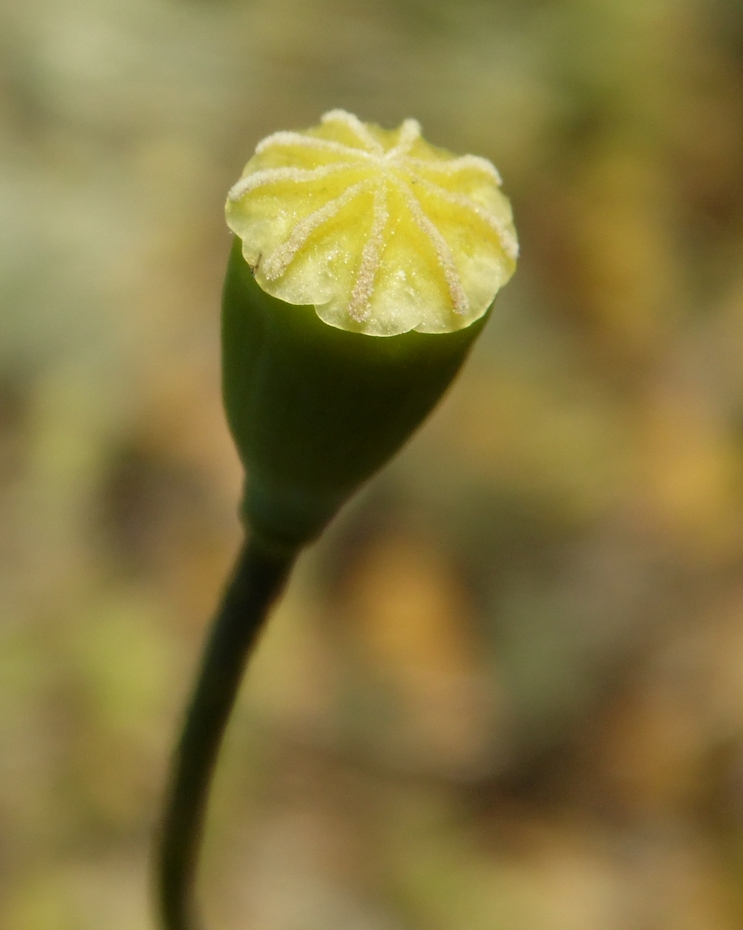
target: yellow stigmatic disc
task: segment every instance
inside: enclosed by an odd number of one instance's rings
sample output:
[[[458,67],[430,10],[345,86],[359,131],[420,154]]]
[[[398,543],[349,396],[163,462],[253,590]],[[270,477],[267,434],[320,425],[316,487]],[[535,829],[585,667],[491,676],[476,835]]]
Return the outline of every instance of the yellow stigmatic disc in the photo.
[[[387,131],[340,109],[325,114],[318,126],[299,132],[278,132],[264,139],[229,193],[226,208],[227,224],[242,241],[242,253],[263,291],[292,305],[313,305],[321,321],[339,329],[376,336],[391,336],[407,332],[442,333],[463,329],[484,315],[515,269],[518,244],[509,201],[501,191],[499,173],[488,160],[470,155],[457,157],[424,141],[417,120],[405,120],[398,129]]]

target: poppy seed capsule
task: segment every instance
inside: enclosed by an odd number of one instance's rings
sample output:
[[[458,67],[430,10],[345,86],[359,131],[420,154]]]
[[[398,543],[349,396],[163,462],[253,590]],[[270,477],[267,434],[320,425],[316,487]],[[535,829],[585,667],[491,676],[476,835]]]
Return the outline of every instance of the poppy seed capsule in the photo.
[[[304,132],[279,132],[262,141],[227,199],[227,223],[237,236],[229,261],[223,300],[223,392],[228,421],[248,477],[244,514],[252,531],[275,549],[294,549],[316,536],[349,496],[402,445],[437,402],[459,369],[486,319],[495,295],[514,272],[518,248],[509,202],[501,192],[499,175],[488,161],[472,156],[456,157],[423,141],[417,122],[408,119],[396,130],[388,132],[337,109],[325,115],[320,125]]]

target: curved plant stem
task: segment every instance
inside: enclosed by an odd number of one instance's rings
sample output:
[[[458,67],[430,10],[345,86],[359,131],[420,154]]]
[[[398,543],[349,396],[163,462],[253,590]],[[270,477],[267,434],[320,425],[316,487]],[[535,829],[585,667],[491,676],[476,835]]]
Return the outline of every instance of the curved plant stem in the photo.
[[[244,668],[271,605],[283,588],[296,556],[278,557],[267,553],[254,543],[248,542],[241,552],[232,578],[227,587],[206,646],[180,740],[174,757],[158,852],[157,877],[161,914],[165,930],[196,930],[200,926],[195,903],[195,882],[210,783],[222,738],[243,674]]]

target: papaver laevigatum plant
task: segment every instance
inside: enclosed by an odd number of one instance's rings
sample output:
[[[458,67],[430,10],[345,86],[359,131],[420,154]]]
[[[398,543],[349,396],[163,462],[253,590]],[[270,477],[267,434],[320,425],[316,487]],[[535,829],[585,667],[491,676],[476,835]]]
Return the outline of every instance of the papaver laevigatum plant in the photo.
[[[271,603],[278,596],[301,548],[316,537],[345,501],[395,453],[433,408],[455,376],[490,313],[495,296],[515,271],[518,247],[509,201],[501,192],[498,172],[490,162],[474,155],[455,156],[424,141],[416,120],[406,120],[395,131],[364,123],[345,111],[333,110],[308,131],[280,131],[262,140],[227,198],[226,219],[235,236],[227,267],[222,313],[223,395],[228,422],[248,478],[242,509],[247,538],[213,626],[176,754],[159,844],[158,887],[165,930],[197,929],[193,890],[208,787],[224,729],[246,661]]]

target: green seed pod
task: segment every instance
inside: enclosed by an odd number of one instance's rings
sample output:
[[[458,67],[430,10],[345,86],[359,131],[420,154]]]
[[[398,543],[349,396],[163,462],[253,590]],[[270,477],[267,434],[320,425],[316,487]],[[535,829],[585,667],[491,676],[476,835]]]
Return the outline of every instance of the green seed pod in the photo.
[[[455,376],[485,322],[496,293],[515,270],[517,244],[508,201],[500,191],[498,174],[489,162],[472,156],[457,158],[422,141],[418,125],[410,119],[390,133],[341,111],[332,111],[319,126],[302,133],[277,133],[262,142],[227,199],[227,222],[237,236],[229,261],[223,299],[223,392],[228,421],[248,477],[243,513],[252,532],[274,550],[291,550],[313,539],[354,491],[396,452],[431,410]]]

